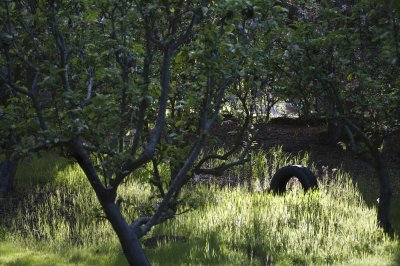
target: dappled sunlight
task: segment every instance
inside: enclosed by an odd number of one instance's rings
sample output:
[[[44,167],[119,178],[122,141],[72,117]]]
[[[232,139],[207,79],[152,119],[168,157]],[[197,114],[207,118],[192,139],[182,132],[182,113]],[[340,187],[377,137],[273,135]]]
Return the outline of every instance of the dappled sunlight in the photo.
[[[26,1],[2,0],[0,13],[0,265],[151,265],[244,265],[400,265],[399,245],[400,225],[400,38],[400,1],[235,0],[203,1],[172,0]]]
[[[346,261],[352,261],[352,265],[372,265],[381,256],[385,262],[398,258],[396,242],[387,237],[376,225],[376,210],[365,204],[360,192],[346,173],[339,170],[333,176],[323,175],[318,190],[305,193],[298,184],[286,194],[279,196],[268,193],[269,181],[276,169],[287,164],[300,164],[312,167],[308,154],[292,156],[277,148],[266,153],[261,151],[252,154],[252,178],[242,186],[220,185],[198,183],[184,190],[182,195],[197,202],[197,208],[156,227],[144,239],[145,252],[154,265],[176,264],[201,265],[256,265],[279,262],[289,266],[294,263],[313,264],[340,264]],[[33,188],[16,211],[11,227],[12,235],[1,229],[3,253],[1,264],[30,263],[40,265],[43,256],[60,262],[90,265],[95,261],[99,265],[124,265],[125,261],[109,222],[104,219],[95,196],[78,166],[71,163],[57,174],[51,183],[43,187]],[[121,209],[130,219],[151,211],[151,191],[149,186],[140,184],[136,181],[147,178],[148,171],[141,171],[120,188],[119,194],[122,199]],[[240,168],[230,170],[230,177],[236,178],[244,172]],[[168,173],[168,167],[160,167],[161,173]],[[153,237],[155,242],[150,247],[146,243]],[[24,255],[20,251],[27,247],[31,250]],[[47,195],[38,201],[37,195]],[[44,168],[39,174],[48,173]],[[64,253],[64,249],[75,250]],[[18,247],[13,250],[10,246]]]
[[[339,263],[348,259],[362,257],[364,253],[373,254],[370,260],[395,252],[395,243],[390,240],[376,224],[376,210],[367,206],[363,201],[359,192],[347,175],[339,170],[333,180],[327,176],[323,177],[321,189],[304,194],[302,190],[293,190],[283,196],[274,196],[258,190],[251,192],[245,187],[205,188],[201,189],[211,189],[213,196],[206,208],[199,211],[184,215],[155,230],[154,234],[161,233],[174,235],[179,234],[189,235],[191,239],[217,239],[221,245],[227,245],[239,251],[248,253],[256,259],[286,261],[290,264],[300,259],[307,264]],[[253,180],[259,184],[258,179]],[[369,261],[365,258],[364,263]]]

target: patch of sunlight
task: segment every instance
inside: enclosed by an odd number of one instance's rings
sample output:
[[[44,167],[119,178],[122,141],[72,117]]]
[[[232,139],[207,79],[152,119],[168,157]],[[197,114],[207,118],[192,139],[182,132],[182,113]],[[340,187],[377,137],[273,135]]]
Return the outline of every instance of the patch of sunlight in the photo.
[[[49,248],[35,246],[31,248],[29,247],[25,247],[21,244],[9,242],[0,242],[0,265],[9,266],[25,266],[42,266],[55,265],[53,266],[74,265],[78,265],[117,266],[122,265],[120,266],[129,265],[122,253],[117,250],[99,250],[87,249],[69,248],[66,250],[54,251]]]
[[[335,264],[338,266],[393,266],[397,265],[390,257],[380,256],[365,256],[367,257],[359,258],[355,258],[348,260],[350,261],[343,262],[339,264]]]

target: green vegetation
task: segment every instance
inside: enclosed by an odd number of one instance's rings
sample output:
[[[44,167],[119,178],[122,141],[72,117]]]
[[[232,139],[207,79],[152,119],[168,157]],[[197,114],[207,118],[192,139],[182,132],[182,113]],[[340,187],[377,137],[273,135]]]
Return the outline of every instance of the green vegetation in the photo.
[[[97,265],[102,266],[115,265],[115,266],[127,264],[126,260],[122,254],[115,254],[110,252],[87,248],[85,249],[70,247],[63,249],[62,252],[53,250],[43,244],[32,247],[28,247],[19,243],[1,242],[0,245],[0,264],[3,265],[28,266],[33,265],[41,265],[45,266],[50,265]]]
[[[270,174],[283,165],[291,163],[309,165],[308,155],[290,156],[278,148],[267,153],[259,152],[252,154],[251,168],[253,177],[241,185],[220,187],[216,185],[192,184],[183,191],[189,202],[196,203],[195,210],[183,214],[153,229],[144,241],[146,254],[154,265],[260,265],[269,261],[277,265],[395,265],[398,248],[398,242],[387,237],[377,225],[375,208],[369,208],[347,175],[338,171],[331,180],[325,175],[319,190],[305,194],[295,187],[290,193],[278,197],[267,192]],[[77,165],[65,161],[53,155],[46,155],[26,163],[18,170],[17,195],[26,194],[24,198],[17,200],[9,199],[5,206],[7,214],[0,227],[0,265],[65,265],[69,264],[88,265],[119,265],[127,264],[111,226],[103,217],[100,207],[82,172]],[[127,218],[147,213],[152,204],[150,186],[132,182],[122,184],[120,193],[124,199],[120,206]],[[241,179],[241,175],[249,169],[250,164],[229,171],[223,178],[229,178],[233,181]],[[140,179],[150,174],[143,168]],[[163,171],[169,170],[164,166]]]
[[[392,221],[393,203],[398,202],[399,186],[393,185],[393,165],[387,158],[388,147],[400,131],[400,2],[391,0],[330,1],[300,0],[235,0],[213,1],[153,0],[17,1],[7,0],[0,5],[0,195],[7,195],[0,205],[3,214],[1,236],[8,245],[44,245],[56,254],[68,255],[71,246],[85,250],[96,247],[111,253],[119,260],[118,243],[130,265],[151,265],[141,245],[159,233],[169,243],[153,249],[145,247],[151,260],[177,258],[182,252],[190,263],[269,263],[275,261],[289,264],[354,262],[363,264],[368,256],[389,258],[395,242],[387,239],[377,225],[389,236],[395,237],[396,221]],[[251,153],[258,140],[256,121],[268,123],[275,103],[292,107],[300,119],[323,121],[327,126],[327,141],[350,150],[374,169],[377,180],[366,206],[343,173],[336,173],[333,181],[326,178],[320,191],[304,195],[298,191],[279,198],[267,194],[268,181],[278,164],[284,165],[290,160],[277,150],[268,155]],[[223,176],[233,186],[220,188],[200,181],[211,176]],[[214,124],[234,123],[236,127],[222,138],[213,135]],[[43,152],[50,152],[55,158],[27,161]]]

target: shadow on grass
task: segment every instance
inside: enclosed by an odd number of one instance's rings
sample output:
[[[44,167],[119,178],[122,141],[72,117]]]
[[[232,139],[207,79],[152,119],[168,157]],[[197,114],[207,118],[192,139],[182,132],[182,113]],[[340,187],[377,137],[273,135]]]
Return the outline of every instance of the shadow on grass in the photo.
[[[378,208],[379,186],[380,186],[378,177],[373,167],[365,162],[355,157],[355,155],[349,152],[338,150],[330,147],[327,149],[332,149],[332,156],[327,158],[322,158],[327,165],[329,165],[328,174],[332,176],[332,169],[338,168],[349,174],[350,177],[361,195],[364,202],[370,208]],[[389,169],[391,178],[392,192],[393,190],[391,208],[391,220],[394,230],[397,235],[400,235],[400,208],[396,207],[400,205],[400,170],[392,165],[389,165]],[[310,151],[311,162],[315,163],[318,167],[318,172],[325,168],[319,163],[320,157],[313,155],[312,150]],[[327,163],[330,159],[332,159],[331,164]]]
[[[379,184],[377,178],[374,174],[373,169],[370,169],[369,175],[364,172],[362,177],[358,176],[356,180],[356,185],[364,200],[367,205],[372,208],[377,208],[378,204],[377,200],[379,196]],[[396,235],[400,235],[400,208],[397,208],[397,206],[400,206],[400,184],[396,183],[393,173],[392,175],[392,189],[394,192],[392,197],[391,210],[391,219],[392,225]],[[350,171],[351,176],[356,176],[357,173],[351,173]]]
[[[169,242],[161,242],[151,248],[146,248],[145,252],[152,265],[259,265],[257,258],[250,259],[245,250],[235,249],[225,243],[218,241],[216,236],[210,235],[207,240],[202,238],[188,239],[187,241]]]
[[[394,266],[400,265],[400,253],[397,253],[395,256],[394,260],[393,265]]]
[[[394,255],[393,260],[393,264],[391,265],[396,266],[400,265],[400,240],[399,238],[397,248]]]
[[[43,203],[49,196],[50,190],[46,188],[56,184],[55,180],[57,179],[61,180],[66,168],[72,163],[66,159],[61,157],[54,153],[48,152],[26,158],[20,161],[17,168],[17,172],[14,181],[13,188],[7,195],[0,197],[0,241],[1,239],[2,233],[9,231],[12,226],[19,223],[16,223],[17,217],[22,216],[21,211],[28,213],[34,213],[38,204]],[[26,224],[19,224],[21,228]],[[31,220],[32,224],[35,220]]]

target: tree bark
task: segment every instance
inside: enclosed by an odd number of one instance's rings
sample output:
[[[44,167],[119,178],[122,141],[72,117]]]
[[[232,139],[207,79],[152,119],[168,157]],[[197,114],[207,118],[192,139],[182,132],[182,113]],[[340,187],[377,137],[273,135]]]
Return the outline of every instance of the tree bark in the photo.
[[[390,219],[391,199],[392,193],[390,182],[390,175],[387,167],[384,162],[382,157],[379,157],[379,160],[376,169],[378,176],[380,184],[380,191],[378,207],[378,222],[379,226],[383,228],[386,233],[391,234],[393,233],[393,229],[391,224]]]
[[[139,240],[136,235],[126,222],[121,213],[118,207],[115,203],[110,203],[106,204],[102,204],[104,210],[106,215],[118,237],[123,250],[126,257],[130,265],[134,266],[135,265],[142,266],[150,265],[150,264],[142,248]]]
[[[347,136],[345,129],[345,124],[342,122],[338,120],[330,120],[329,122],[328,120],[328,125],[326,133],[326,138],[323,140],[327,143],[331,145],[337,145],[339,141],[343,141],[348,144],[353,145],[353,143],[348,143],[351,142],[349,136]]]
[[[96,194],[99,201],[107,217],[118,237],[125,255],[130,265],[146,266],[150,264],[146,257],[144,252],[141,247],[139,240],[135,232],[129,227],[118,206],[115,202],[116,191],[106,187],[101,182],[95,168],[90,160],[89,154],[85,151],[81,142],[78,138],[70,142],[71,143],[69,147],[72,155],[77,161],[87,178]]]
[[[12,187],[14,178],[16,173],[18,162],[18,160],[14,160],[9,157],[6,157],[0,165],[0,195],[4,195],[8,193]]]

